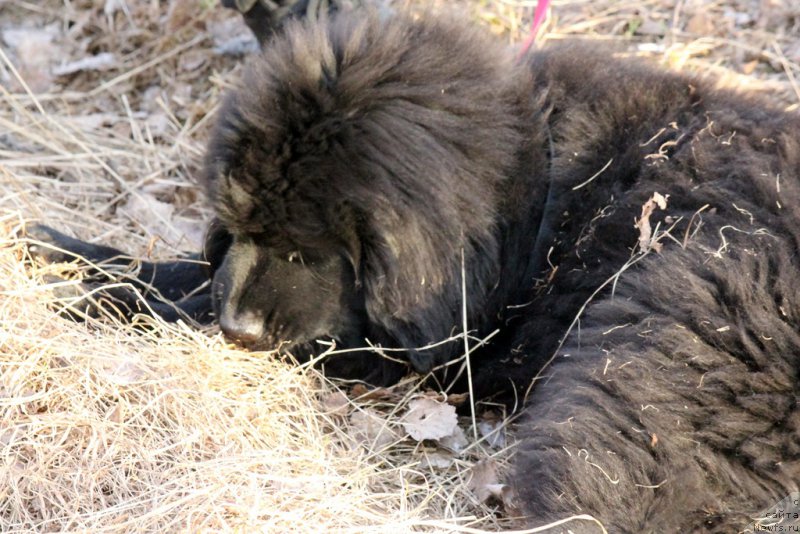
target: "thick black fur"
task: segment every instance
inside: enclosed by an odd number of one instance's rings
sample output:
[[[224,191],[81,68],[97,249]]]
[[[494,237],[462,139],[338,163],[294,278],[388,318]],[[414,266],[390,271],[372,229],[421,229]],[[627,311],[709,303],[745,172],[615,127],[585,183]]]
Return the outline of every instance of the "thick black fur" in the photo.
[[[333,338],[346,348],[373,343],[409,349],[408,363],[422,373],[459,356],[458,341],[427,350],[414,350],[460,331],[464,283],[468,326],[478,338],[500,332],[471,355],[478,396],[526,399],[512,481],[532,525],[583,512],[597,517],[610,532],[737,532],[760,510],[797,491],[800,478],[800,413],[797,406],[800,321],[798,253],[800,242],[800,119],[746,95],[717,91],[699,80],[613,59],[583,47],[561,47],[519,59],[481,31],[430,16],[415,20],[400,15],[382,23],[370,15],[349,14],[321,24],[291,25],[250,65],[241,89],[228,96],[209,147],[205,185],[219,220],[212,241],[219,243],[211,299],[224,332],[250,347],[312,348],[315,338]],[[403,370],[369,353],[341,362],[336,372],[377,382],[394,381]],[[654,192],[669,196],[667,208],[649,217],[660,241],[650,249],[633,224]]]

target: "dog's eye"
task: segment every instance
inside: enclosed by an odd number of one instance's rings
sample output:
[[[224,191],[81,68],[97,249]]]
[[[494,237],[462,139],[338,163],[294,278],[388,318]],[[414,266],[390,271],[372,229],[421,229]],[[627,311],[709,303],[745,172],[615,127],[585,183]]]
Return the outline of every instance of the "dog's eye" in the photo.
[[[289,262],[293,262],[299,260],[301,260],[301,256],[299,252],[298,251],[294,251],[290,253],[289,252],[287,259]]]

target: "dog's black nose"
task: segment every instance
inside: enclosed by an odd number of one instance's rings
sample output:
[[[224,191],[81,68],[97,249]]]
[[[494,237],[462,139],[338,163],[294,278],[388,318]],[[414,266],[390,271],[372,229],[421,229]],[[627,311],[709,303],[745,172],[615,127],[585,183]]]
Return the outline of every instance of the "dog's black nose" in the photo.
[[[264,334],[264,326],[263,321],[259,317],[251,313],[245,312],[237,314],[223,314],[220,318],[219,322],[221,330],[228,339],[244,346],[248,346],[254,344],[262,338]]]

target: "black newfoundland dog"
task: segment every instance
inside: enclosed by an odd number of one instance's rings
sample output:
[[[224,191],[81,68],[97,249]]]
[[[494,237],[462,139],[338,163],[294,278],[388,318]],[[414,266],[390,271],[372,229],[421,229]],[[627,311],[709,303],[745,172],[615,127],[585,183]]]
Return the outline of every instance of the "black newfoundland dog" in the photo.
[[[319,351],[317,339],[336,339],[338,347],[401,347],[410,368],[450,382],[458,365],[442,366],[464,355],[461,341],[422,348],[460,333],[465,322],[475,340],[497,333],[470,353],[475,395],[524,404],[512,482],[533,525],[575,514],[592,514],[611,532],[738,532],[760,512],[799,490],[800,479],[800,270],[800,119],[751,96],[718,90],[695,78],[655,70],[582,47],[562,47],[520,58],[481,31],[453,21],[398,15],[387,20],[349,12],[324,23],[291,24],[250,65],[240,89],[227,96],[208,150],[205,186],[216,213],[206,252],[212,273],[190,263],[140,264],[134,284],[148,299],[118,289],[104,295],[132,312],[145,304],[166,318],[216,319],[227,336],[255,350],[281,346],[297,355]],[[326,371],[379,384],[395,381],[407,368],[366,351],[329,360]],[[90,259],[125,265],[121,252],[76,241],[40,226],[32,234]],[[38,245],[34,252],[52,261],[63,256]]]

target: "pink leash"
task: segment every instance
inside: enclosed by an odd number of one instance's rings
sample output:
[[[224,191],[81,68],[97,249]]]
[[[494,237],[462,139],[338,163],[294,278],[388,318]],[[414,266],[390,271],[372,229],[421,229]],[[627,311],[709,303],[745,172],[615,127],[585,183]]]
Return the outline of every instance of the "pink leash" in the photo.
[[[523,44],[519,55],[520,57],[526,54],[530,49],[534,42],[539,29],[541,25],[547,17],[547,11],[550,1],[548,0],[538,0],[535,10],[532,25],[528,36]]]

